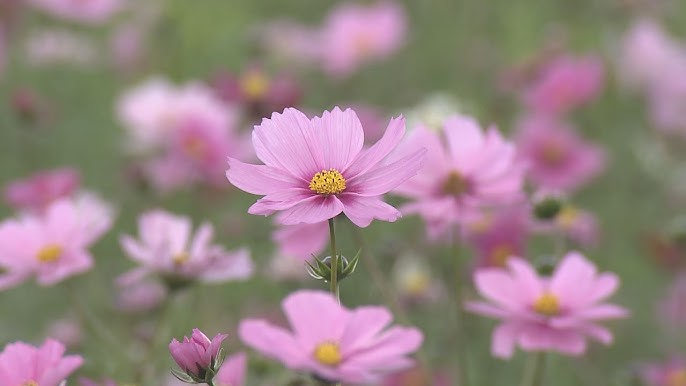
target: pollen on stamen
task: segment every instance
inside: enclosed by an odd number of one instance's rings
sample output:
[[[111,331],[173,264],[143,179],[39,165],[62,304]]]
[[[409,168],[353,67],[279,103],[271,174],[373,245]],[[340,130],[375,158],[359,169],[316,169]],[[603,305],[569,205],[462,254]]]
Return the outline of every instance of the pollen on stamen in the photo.
[[[338,344],[331,342],[326,342],[318,345],[315,349],[314,354],[314,358],[320,363],[327,366],[335,366],[341,363],[342,357]]]
[[[533,307],[534,311],[542,315],[549,316],[554,316],[559,314],[560,310],[559,299],[553,294],[547,292],[542,295],[534,302]]]
[[[56,244],[48,244],[39,250],[36,256],[37,260],[42,263],[51,263],[57,261],[63,253],[63,248]]]
[[[312,178],[309,185],[310,190],[319,194],[330,195],[342,193],[346,188],[346,181],[342,174],[337,169],[331,169],[327,170],[324,170],[315,174]]]

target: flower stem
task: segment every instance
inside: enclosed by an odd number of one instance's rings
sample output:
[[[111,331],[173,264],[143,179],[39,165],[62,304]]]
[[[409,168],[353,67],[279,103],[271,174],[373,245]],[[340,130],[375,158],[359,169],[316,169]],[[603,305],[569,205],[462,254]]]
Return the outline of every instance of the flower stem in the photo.
[[[330,291],[336,298],[340,302],[339,290],[338,285],[338,255],[336,247],[336,242],[335,231],[334,218],[328,219],[330,237],[331,257],[331,268],[330,287]]]
[[[544,375],[546,352],[536,352],[531,355],[523,376],[522,382],[519,384],[522,386],[541,386],[543,381]]]
[[[465,323],[464,311],[462,307],[462,261],[461,261],[458,229],[455,225],[452,236],[452,253],[455,268],[454,273],[456,305],[456,335],[457,341],[456,345],[458,349],[458,369],[460,385],[468,386],[470,378],[468,373],[467,348],[464,331],[465,327]]]

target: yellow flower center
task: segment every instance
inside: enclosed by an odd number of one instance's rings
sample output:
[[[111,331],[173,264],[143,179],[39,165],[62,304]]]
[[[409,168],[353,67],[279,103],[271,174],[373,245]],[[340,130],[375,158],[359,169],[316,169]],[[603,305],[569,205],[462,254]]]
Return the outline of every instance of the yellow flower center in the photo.
[[[263,97],[267,91],[269,87],[269,82],[267,78],[259,71],[253,71],[243,76],[240,81],[240,85],[241,89],[248,99],[255,100],[259,99]]]
[[[181,252],[172,256],[172,261],[173,261],[175,265],[182,265],[187,262],[190,258],[190,255],[186,252]]]
[[[553,294],[546,292],[537,299],[533,305],[533,309],[538,313],[547,316],[554,316],[559,314],[560,308],[559,303],[559,299]]]
[[[25,382],[20,386],[39,386],[39,385],[36,381],[30,380]]]
[[[320,344],[315,348],[314,355],[315,359],[320,363],[327,366],[336,366],[342,362],[342,358],[338,344],[331,342],[327,342]]]
[[[331,169],[327,170],[324,170],[315,174],[312,178],[309,185],[309,189],[319,194],[323,194],[327,195],[338,194],[342,192],[346,189],[346,181],[342,174],[337,169]]]
[[[568,229],[573,227],[579,216],[579,210],[574,207],[570,205],[565,205],[559,212],[556,217],[557,224],[563,228]]]
[[[183,141],[183,149],[187,155],[193,158],[199,158],[206,152],[206,147],[202,140],[194,137],[190,137]]]
[[[666,386],[686,386],[686,369],[678,369],[671,371],[667,377]]]
[[[566,153],[564,148],[557,143],[553,142],[546,144],[542,150],[542,157],[545,162],[552,166],[558,165],[564,161],[566,157]]]
[[[455,196],[455,197],[460,196],[467,192],[469,189],[469,184],[467,180],[457,171],[452,171],[448,176],[443,184],[443,191],[445,194]]]
[[[63,253],[63,249],[60,245],[54,244],[49,244],[39,250],[36,256],[39,262],[44,263],[51,263],[57,261]]]
[[[506,244],[495,246],[490,253],[490,260],[494,265],[502,267],[506,264],[508,259],[514,254],[514,250],[511,246]]]
[[[430,277],[424,272],[413,272],[406,278],[405,287],[406,291],[410,294],[415,295],[420,295],[424,293],[428,288],[431,282]]]

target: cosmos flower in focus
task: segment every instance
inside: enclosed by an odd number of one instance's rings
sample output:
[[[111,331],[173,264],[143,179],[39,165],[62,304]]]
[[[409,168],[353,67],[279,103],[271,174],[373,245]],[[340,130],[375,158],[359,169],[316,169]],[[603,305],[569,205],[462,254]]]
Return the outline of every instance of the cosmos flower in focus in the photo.
[[[76,355],[64,355],[65,349],[64,344],[52,339],[47,339],[41,346],[37,347],[22,342],[8,343],[0,354],[0,379],[4,385],[30,386],[34,385],[45,386],[60,386],[66,380],[69,375],[82,365],[83,357]]]
[[[476,121],[470,117],[457,115],[445,120],[442,135],[422,127],[416,128],[403,146],[401,152],[423,147],[427,149],[427,160],[423,168],[417,175],[395,189],[394,193],[410,199],[401,209],[406,214],[418,214],[425,220],[430,238],[435,240],[445,235],[451,226],[472,217],[485,207],[506,205],[521,199],[524,169],[515,159],[516,154],[514,145],[504,139],[494,126],[483,132]]]
[[[274,326],[263,320],[251,319],[243,320],[239,327],[239,335],[244,343],[266,356],[278,360],[290,369],[313,373],[320,378],[333,383],[338,382],[358,384],[376,382],[384,375],[411,367],[414,363],[408,356],[416,351],[424,340],[421,332],[414,328],[394,327],[387,328],[392,319],[390,312],[382,307],[364,306],[353,309],[344,308],[331,294],[322,291],[300,290],[286,297],[282,303],[282,308],[288,319],[291,330]]]
[[[226,173],[228,180],[237,187],[249,193],[265,196],[250,207],[248,212],[257,215],[270,215],[278,212],[277,221],[285,225],[322,222],[343,213],[357,226],[366,227],[375,219],[393,222],[400,217],[400,212],[382,200],[381,196],[416,174],[422,164],[425,150],[419,149],[393,163],[383,163],[384,158],[397,146],[405,131],[403,118],[392,119],[383,137],[371,147],[363,149],[364,131],[354,110],[341,111],[338,107],[310,120],[297,109],[285,109],[283,114],[273,113],[271,119],[265,119],[253,130],[253,144],[258,157],[265,165],[247,164],[229,157],[229,168]]]
[[[526,351],[554,351],[568,355],[581,356],[586,350],[586,336],[607,345],[614,339],[610,331],[596,322],[602,320],[628,317],[628,310],[605,301],[618,288],[619,280],[614,273],[598,273],[595,266],[578,252],[569,252],[558,264],[550,277],[540,276],[528,262],[519,258],[509,258],[506,268],[485,268],[476,271],[474,279],[478,292],[489,301],[469,302],[466,308],[472,312],[502,321],[493,331],[491,350],[494,356],[507,359],[513,355],[516,345]]]
[[[606,162],[605,153],[601,147],[585,141],[571,128],[559,121],[541,116],[525,118],[519,125],[517,136],[518,157],[527,165],[527,177],[539,188],[570,193],[577,190],[589,182],[604,170]]]
[[[141,265],[118,279],[121,284],[133,283],[150,274],[159,274],[171,284],[176,283],[180,284],[197,279],[204,282],[215,283],[249,278],[253,271],[253,266],[248,250],[227,251],[221,246],[213,244],[214,227],[208,223],[202,224],[193,235],[191,221],[188,217],[179,216],[160,210],[154,210],[143,213],[139,218],[139,240],[126,234],[120,238],[122,248],[130,258]]]

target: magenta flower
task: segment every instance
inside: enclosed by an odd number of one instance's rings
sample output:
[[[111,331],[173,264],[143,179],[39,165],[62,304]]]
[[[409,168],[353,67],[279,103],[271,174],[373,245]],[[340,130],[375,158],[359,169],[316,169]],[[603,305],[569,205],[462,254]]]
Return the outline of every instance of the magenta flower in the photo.
[[[465,223],[463,236],[467,245],[473,249],[476,255],[477,267],[505,267],[509,257],[524,255],[528,237],[531,231],[529,209],[524,205],[495,211],[489,211],[485,212],[477,218],[471,219]]]
[[[47,339],[39,348],[22,342],[11,343],[6,346],[0,354],[0,379],[3,385],[12,386],[29,386],[33,385],[48,386],[59,386],[71,373],[82,365],[83,361],[82,357],[75,355],[64,356],[65,348],[63,344],[53,339]]]
[[[487,268],[479,270],[473,275],[478,292],[489,302],[469,302],[465,308],[475,313],[501,320],[501,324],[493,332],[491,349],[494,356],[510,359],[517,344],[525,351],[555,351],[568,355],[582,355],[586,349],[586,336],[609,345],[613,339],[611,331],[595,323],[600,320],[627,317],[627,309],[603,301],[619,286],[619,280],[614,273],[598,273],[595,266],[578,252],[569,252],[557,266],[551,277],[540,277],[528,262],[519,258],[509,258],[507,265],[509,269]]]
[[[662,363],[653,363],[643,364],[639,369],[639,374],[646,386],[679,386],[686,385],[686,358],[675,356]]]
[[[90,0],[86,1],[78,0],[29,0],[29,3],[35,7],[53,16],[67,20],[80,22],[88,24],[102,24],[108,21],[112,16],[123,8],[124,4],[124,0]]]
[[[26,178],[13,181],[7,184],[4,190],[4,194],[5,202],[15,209],[24,211],[41,212],[55,200],[71,196],[79,189],[80,183],[80,174],[76,169],[70,168],[60,168],[62,169],[47,170],[38,172]]]
[[[175,215],[161,210],[153,210],[143,213],[139,218],[139,227],[140,241],[128,235],[121,236],[120,244],[129,257],[142,266],[127,273],[119,279],[120,283],[134,283],[151,273],[157,273],[170,280],[178,279],[183,281],[196,279],[206,282],[221,282],[248,278],[253,273],[253,265],[248,251],[244,249],[229,253],[222,247],[212,243],[214,228],[210,223],[203,223],[193,236],[190,218]]]
[[[575,191],[601,173],[605,167],[605,153],[601,148],[582,139],[570,128],[564,124],[553,119],[538,116],[525,119],[520,125],[517,139],[517,143],[520,159],[527,164],[528,177],[540,188],[548,190],[558,190],[568,193]]]
[[[350,3],[343,3],[332,10],[317,33],[318,40],[319,56],[325,71],[331,75],[338,77],[348,76],[357,70],[363,63],[384,59],[396,52],[405,41],[407,26],[405,11],[399,4],[389,1],[385,1],[370,5],[361,5]]]
[[[53,285],[71,276],[85,272],[93,266],[93,260],[88,249],[104,232],[111,223],[111,218],[94,218],[94,216],[107,215],[92,212],[84,213],[75,201],[64,199],[55,202],[46,209],[43,215],[28,215],[15,219],[7,220],[0,224],[0,265],[2,273],[0,277],[0,289],[5,289],[17,285],[34,274],[39,285],[48,286]],[[108,225],[105,227],[92,228],[94,223]]]
[[[333,382],[351,383],[355,384],[376,382],[384,375],[411,367],[414,362],[406,356],[418,350],[423,338],[421,332],[413,328],[392,327],[384,330],[393,317],[384,307],[365,306],[350,310],[341,305],[331,294],[319,291],[301,290],[288,296],[282,303],[282,308],[289,321],[292,331],[274,326],[263,320],[248,319],[241,322],[239,329],[239,335],[244,343],[265,355],[280,361],[288,368],[312,373],[318,377]]]
[[[226,334],[218,334],[211,340],[197,328],[193,330],[191,337],[184,337],[183,342],[173,339],[169,345],[170,354],[179,367],[188,375],[198,382],[204,382],[208,373],[212,375],[217,371],[222,358],[219,358],[222,342],[229,336]]]
[[[245,382],[247,367],[247,355],[241,352],[226,358],[213,380],[214,386],[244,386]]]
[[[416,174],[421,166],[425,150],[420,149],[395,162],[389,163],[382,162],[400,141],[405,131],[403,118],[392,119],[382,139],[368,149],[363,149],[364,136],[363,129],[354,111],[350,110],[342,111],[337,107],[311,120],[298,110],[292,108],[284,110],[283,114],[273,113],[271,119],[265,119],[253,130],[253,142],[258,158],[266,165],[250,165],[229,157],[229,168],[226,173],[228,180],[237,187],[249,193],[265,196],[252,205],[248,212],[257,215],[269,215],[280,211],[277,221],[285,225],[322,222],[344,213],[352,222],[361,227],[366,227],[375,219],[393,222],[400,217],[400,212],[382,200],[381,196]]]
[[[600,59],[592,56],[584,57],[574,57],[565,55],[553,59],[543,67],[538,77],[525,92],[523,97],[526,105],[535,112],[543,114],[556,115],[564,114],[595,98],[601,90],[603,85],[603,66]]]
[[[409,149],[423,147],[428,150],[426,164],[419,174],[394,190],[395,193],[413,200],[401,208],[404,213],[418,213],[427,223],[430,238],[436,239],[446,234],[450,227],[472,216],[484,207],[505,205],[520,199],[523,182],[524,169],[515,159],[515,147],[505,140],[494,127],[483,133],[475,119],[464,116],[455,115],[445,121],[443,129],[445,144],[440,134],[421,127],[415,129],[405,145]]]

